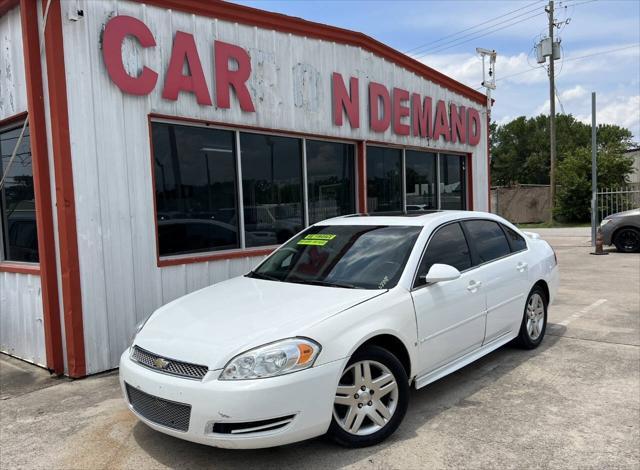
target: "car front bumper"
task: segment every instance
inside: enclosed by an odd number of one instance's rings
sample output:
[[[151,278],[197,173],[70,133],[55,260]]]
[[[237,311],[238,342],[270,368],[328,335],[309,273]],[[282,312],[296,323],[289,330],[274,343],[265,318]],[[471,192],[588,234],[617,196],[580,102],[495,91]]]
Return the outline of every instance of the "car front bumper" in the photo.
[[[324,434],[331,423],[333,401],[338,381],[345,362],[341,360],[282,376],[255,380],[221,381],[217,379],[221,370],[209,371],[203,380],[192,380],[160,373],[142,366],[131,360],[128,349],[122,354],[120,362],[120,383],[126,401],[131,411],[148,426],[163,433],[194,442],[224,448],[259,448],[277,446],[299,441]],[[163,400],[192,406],[187,431],[181,431],[159,424],[136,412],[129,399],[125,384],[151,396],[152,405],[156,400],[161,408]],[[294,415],[293,421],[278,429],[237,434],[214,432],[214,423],[246,423],[283,417]]]

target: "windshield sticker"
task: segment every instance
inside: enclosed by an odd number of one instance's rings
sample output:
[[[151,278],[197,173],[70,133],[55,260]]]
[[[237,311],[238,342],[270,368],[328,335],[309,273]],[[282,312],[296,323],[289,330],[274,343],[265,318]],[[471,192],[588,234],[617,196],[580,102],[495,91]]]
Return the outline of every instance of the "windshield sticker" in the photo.
[[[297,242],[298,245],[321,246],[325,246],[329,241],[334,239],[337,236],[333,234],[309,234]]]

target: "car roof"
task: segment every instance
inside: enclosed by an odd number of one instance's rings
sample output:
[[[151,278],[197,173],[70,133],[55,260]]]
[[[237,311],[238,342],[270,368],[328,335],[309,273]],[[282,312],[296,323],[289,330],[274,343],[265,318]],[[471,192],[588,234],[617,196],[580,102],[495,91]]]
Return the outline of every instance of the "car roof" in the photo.
[[[499,221],[504,221],[500,217],[487,212],[456,210],[443,210],[423,213],[387,214],[372,215],[366,214],[355,214],[338,217],[321,221],[313,225],[372,225],[395,226],[415,226],[438,225],[449,221],[462,219],[481,218],[489,219]]]

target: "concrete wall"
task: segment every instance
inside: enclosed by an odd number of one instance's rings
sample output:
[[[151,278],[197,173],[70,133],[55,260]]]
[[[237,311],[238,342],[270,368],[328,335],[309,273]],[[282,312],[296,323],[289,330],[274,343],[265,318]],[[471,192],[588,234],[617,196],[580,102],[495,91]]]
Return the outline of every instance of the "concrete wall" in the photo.
[[[536,223],[548,221],[550,208],[549,197],[549,186],[520,186],[512,188],[491,188],[491,211],[505,218],[514,223]]]

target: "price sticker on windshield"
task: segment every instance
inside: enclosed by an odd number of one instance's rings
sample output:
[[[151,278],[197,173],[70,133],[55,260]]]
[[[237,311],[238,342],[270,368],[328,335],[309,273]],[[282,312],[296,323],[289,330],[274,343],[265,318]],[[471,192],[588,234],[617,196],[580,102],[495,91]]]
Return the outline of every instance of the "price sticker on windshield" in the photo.
[[[337,236],[333,234],[308,234],[296,243],[299,245],[318,246],[325,246],[329,241],[334,239]]]

